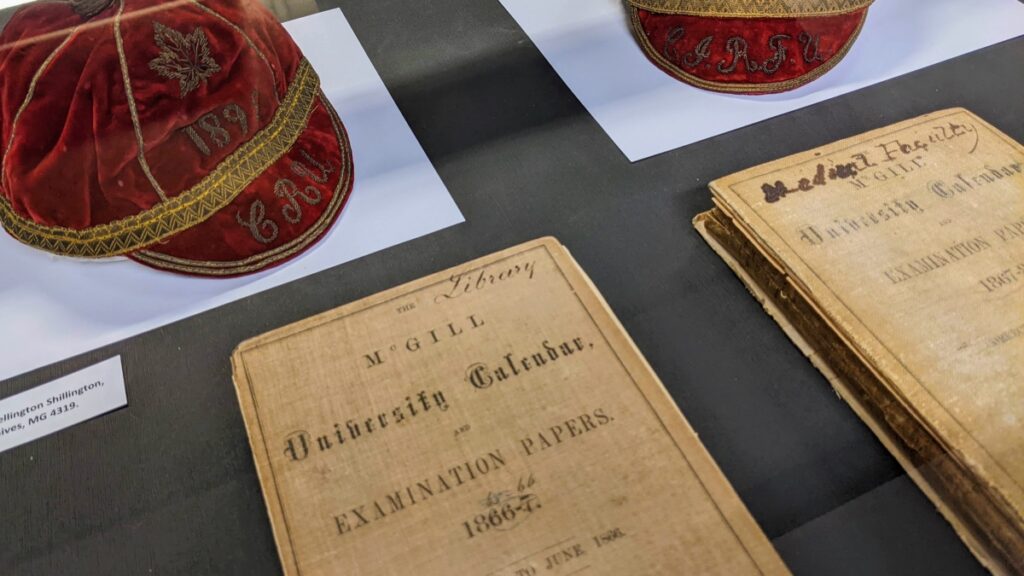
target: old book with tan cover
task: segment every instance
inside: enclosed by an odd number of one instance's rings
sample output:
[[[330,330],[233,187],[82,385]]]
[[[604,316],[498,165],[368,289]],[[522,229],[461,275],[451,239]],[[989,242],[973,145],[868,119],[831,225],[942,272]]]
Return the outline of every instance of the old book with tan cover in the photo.
[[[543,238],[385,292],[244,343],[233,356],[237,390],[284,570],[289,576],[360,575],[592,576],[607,575],[782,575],[788,571],[593,285],[557,240]]]
[[[970,112],[952,108],[734,174],[711,183],[716,208],[694,220],[697,228],[894,455],[953,525],[982,563],[997,574],[1024,574],[1024,270],[1024,148]]]

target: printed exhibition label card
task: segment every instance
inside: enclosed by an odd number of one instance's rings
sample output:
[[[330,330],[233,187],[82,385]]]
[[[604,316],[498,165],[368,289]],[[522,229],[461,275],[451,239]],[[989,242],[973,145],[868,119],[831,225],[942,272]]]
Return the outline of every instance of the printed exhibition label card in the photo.
[[[2,452],[128,405],[120,357],[118,356],[64,377],[0,400],[0,452]]]

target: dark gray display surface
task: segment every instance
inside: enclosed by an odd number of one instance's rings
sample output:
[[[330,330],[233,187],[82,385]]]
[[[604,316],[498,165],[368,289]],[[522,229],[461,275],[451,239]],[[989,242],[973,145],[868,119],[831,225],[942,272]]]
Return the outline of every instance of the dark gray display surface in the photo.
[[[413,130],[467,218],[466,223],[41,370],[0,383],[2,398],[117,354],[123,357],[130,407],[0,455],[0,575],[280,574],[277,556],[231,379],[229,356],[236,345],[247,338],[467,260],[543,235],[554,235],[566,245],[594,281],[794,573],[840,575],[985,574],[949,526],[885,450],[691,227],[692,216],[711,207],[708,181],[744,168],[945,107],[965,106],[1018,140],[1024,140],[1024,37],[805,109],[634,164],[627,161],[496,0],[338,0]],[[318,0],[324,10],[336,3]]]

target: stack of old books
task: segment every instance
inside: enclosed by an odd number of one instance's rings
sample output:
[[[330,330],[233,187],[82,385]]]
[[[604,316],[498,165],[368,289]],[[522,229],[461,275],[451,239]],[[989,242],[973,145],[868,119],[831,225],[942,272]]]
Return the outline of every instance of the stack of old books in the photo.
[[[796,343],[908,471],[986,566],[998,574],[1024,574],[1024,271],[1024,148],[967,110],[953,109],[921,117],[735,174],[710,184],[716,207],[694,220],[698,229]]]

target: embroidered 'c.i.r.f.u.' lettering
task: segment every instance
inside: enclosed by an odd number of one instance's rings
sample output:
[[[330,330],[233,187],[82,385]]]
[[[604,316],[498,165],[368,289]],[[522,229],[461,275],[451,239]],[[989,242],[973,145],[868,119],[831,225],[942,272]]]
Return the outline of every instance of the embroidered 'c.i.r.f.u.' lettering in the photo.
[[[669,61],[685,69],[698,70],[701,64],[710,59],[716,46],[726,55],[713,64],[720,74],[747,73],[760,73],[769,78],[784,68],[786,64],[793,66],[797,63],[789,57],[790,49],[794,49],[801,54],[806,65],[826,61],[819,49],[820,35],[811,35],[805,32],[795,39],[790,34],[777,34],[770,37],[767,46],[769,56],[762,60],[751,57],[749,43],[743,36],[730,36],[720,46],[715,35],[707,35],[687,50],[687,36],[685,27],[677,26],[667,31],[662,55]]]
[[[682,14],[709,17],[778,17],[785,18],[842,14],[852,12],[869,6],[874,0],[627,0],[632,7],[668,14]]]
[[[797,88],[824,75],[838,64],[849,51],[862,29],[870,0],[863,0],[859,11],[835,14],[832,24],[844,27],[842,34],[806,34],[794,17],[778,18],[774,25],[775,34],[763,45],[751,43],[744,28],[735,21],[727,32],[693,33],[701,28],[704,18],[695,17],[689,12],[649,11],[631,0],[630,5],[632,30],[646,55],[658,66],[674,77],[697,87],[726,93],[757,94],[780,92]],[[665,27],[650,24],[665,19],[691,19],[688,23]]]
[[[813,35],[805,31],[798,36],[798,41],[802,44],[803,48],[802,54],[805,62],[809,63],[822,62],[826,60],[822,54],[820,48],[821,35]]]

